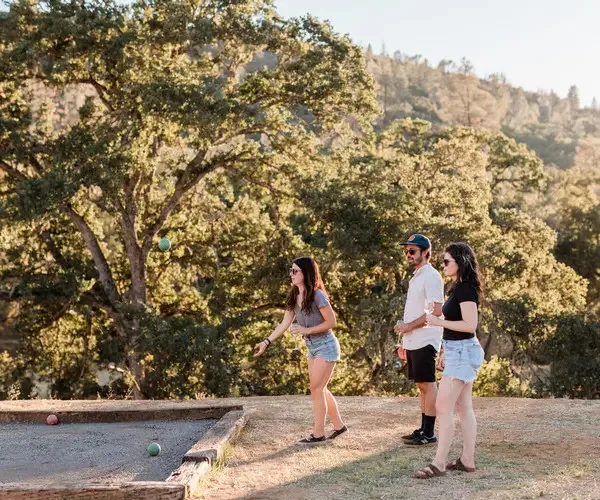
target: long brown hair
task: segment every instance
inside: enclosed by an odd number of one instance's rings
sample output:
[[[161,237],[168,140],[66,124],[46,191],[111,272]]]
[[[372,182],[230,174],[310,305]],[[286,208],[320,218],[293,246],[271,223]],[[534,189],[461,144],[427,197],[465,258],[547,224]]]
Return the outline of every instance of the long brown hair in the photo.
[[[479,271],[477,259],[472,248],[467,243],[461,242],[457,242],[449,245],[445,250],[445,252],[449,253],[455,261],[458,267],[458,277],[456,282],[451,288],[451,290],[460,283],[463,282],[470,283],[475,286],[479,295],[483,295],[483,286]]]
[[[313,303],[316,290],[320,290],[327,294],[317,263],[311,257],[300,257],[293,261],[302,271],[304,279],[304,284],[306,292],[302,302],[302,311],[309,312]],[[286,300],[286,309],[290,310],[294,310],[297,304],[299,290],[297,286],[292,285]]]

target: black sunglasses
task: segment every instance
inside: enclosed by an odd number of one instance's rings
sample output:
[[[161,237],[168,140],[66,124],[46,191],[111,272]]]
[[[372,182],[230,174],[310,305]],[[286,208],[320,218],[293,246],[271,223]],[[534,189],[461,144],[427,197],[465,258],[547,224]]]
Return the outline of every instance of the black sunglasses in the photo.
[[[443,260],[444,266],[448,266],[452,261],[453,263],[453,261],[446,259]]]
[[[407,249],[406,251],[405,249],[405,254],[410,255],[415,255],[417,252],[417,250],[413,249]]]
[[[301,270],[299,269],[294,268],[290,268],[290,272],[293,276],[294,275],[299,272],[301,272]]]

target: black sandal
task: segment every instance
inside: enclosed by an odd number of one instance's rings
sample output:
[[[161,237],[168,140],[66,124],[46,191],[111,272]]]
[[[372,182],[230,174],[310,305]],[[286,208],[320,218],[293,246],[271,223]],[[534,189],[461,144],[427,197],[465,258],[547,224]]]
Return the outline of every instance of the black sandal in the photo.
[[[311,433],[310,435],[296,442],[298,443],[295,444],[302,445],[309,445],[322,443],[326,441],[326,437],[324,435],[320,437],[316,437]]]
[[[343,427],[338,430],[333,429],[335,430],[327,437],[327,440],[332,440],[339,436],[340,435],[348,431],[348,429],[346,425],[343,426]]]

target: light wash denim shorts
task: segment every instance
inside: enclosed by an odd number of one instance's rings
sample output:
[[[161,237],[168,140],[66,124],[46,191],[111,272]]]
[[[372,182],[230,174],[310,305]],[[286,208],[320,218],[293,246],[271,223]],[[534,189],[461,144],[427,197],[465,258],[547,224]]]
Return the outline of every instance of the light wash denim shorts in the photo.
[[[473,338],[462,340],[443,340],[442,344],[444,352],[444,365],[443,376],[449,377],[463,381],[467,383],[473,382],[484,359],[484,352],[477,338]]]
[[[342,359],[340,357],[341,351],[339,342],[334,334],[331,332],[321,336],[305,336],[305,342],[308,349],[308,357],[312,359],[319,357],[331,362],[338,362]]]

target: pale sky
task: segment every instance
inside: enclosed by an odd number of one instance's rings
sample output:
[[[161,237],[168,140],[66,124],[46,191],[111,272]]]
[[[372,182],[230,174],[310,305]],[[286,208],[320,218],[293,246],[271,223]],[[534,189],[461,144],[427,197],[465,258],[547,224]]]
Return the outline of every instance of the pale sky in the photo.
[[[560,97],[565,97],[570,86],[577,85],[582,105],[589,105],[594,96],[600,101],[600,0],[502,0],[430,0],[426,1],[406,0],[274,0],[278,12],[286,17],[297,16],[310,13],[321,19],[329,19],[337,32],[348,34],[355,42],[365,46],[371,42],[374,53],[379,54],[384,41],[390,56],[396,50],[409,55],[420,54],[435,66],[442,59],[450,59],[458,63],[463,56],[471,61],[477,74],[482,77],[495,73],[504,73],[511,84],[532,91],[553,89]]]
[[[472,0],[298,0],[274,0],[278,11],[287,18],[310,13],[321,19],[328,19],[338,32],[349,35],[357,43],[366,47],[370,42],[375,53],[379,55],[383,42],[390,56],[397,50],[410,56],[420,54],[435,67],[441,59],[450,59],[458,63],[463,56],[470,60],[480,78],[495,73],[504,73],[511,84],[530,91],[553,90],[561,97],[565,97],[571,84],[578,86],[581,105],[589,105],[595,96],[600,102],[600,0]],[[0,11],[5,8],[0,2]]]

